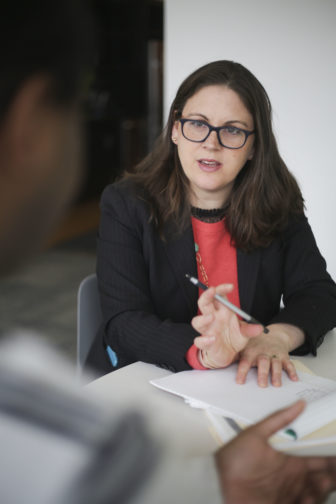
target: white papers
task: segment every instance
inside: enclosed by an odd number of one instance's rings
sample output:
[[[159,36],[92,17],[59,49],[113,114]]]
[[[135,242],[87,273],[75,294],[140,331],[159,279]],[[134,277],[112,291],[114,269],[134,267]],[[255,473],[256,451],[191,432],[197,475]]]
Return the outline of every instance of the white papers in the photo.
[[[238,366],[234,365],[224,369],[204,371],[193,370],[181,372],[151,381],[153,385],[184,398],[191,406],[209,410],[216,414],[231,417],[244,424],[255,423],[269,414],[302,398],[306,400],[308,404],[303,414],[288,427],[293,428],[299,438],[308,434],[336,419],[336,381],[330,380],[306,373],[298,372],[299,382],[292,382],[283,372],[281,388],[270,385],[266,388],[257,387],[257,373],[255,369],[250,370],[245,385],[238,385],[235,381]]]

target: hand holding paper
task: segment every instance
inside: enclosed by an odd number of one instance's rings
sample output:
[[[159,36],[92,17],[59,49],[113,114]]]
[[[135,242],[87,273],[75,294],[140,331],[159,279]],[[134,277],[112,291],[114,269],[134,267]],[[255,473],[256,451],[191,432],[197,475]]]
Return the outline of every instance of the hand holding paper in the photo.
[[[304,407],[304,402],[300,401],[287,408],[274,414],[254,426],[247,429],[216,453],[216,460],[226,504],[246,503],[253,504],[274,504],[280,502],[288,504],[295,503],[304,503],[307,497],[311,503],[323,502],[329,492],[336,488],[336,463],[335,458],[312,457],[294,457],[274,450],[268,443],[268,438],[280,429],[284,428],[300,414]]]

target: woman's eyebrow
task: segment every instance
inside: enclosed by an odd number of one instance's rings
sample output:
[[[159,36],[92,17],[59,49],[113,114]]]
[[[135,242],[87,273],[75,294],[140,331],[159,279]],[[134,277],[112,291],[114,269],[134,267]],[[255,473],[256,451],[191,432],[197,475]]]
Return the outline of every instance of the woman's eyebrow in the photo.
[[[209,119],[203,114],[195,112],[192,112],[188,114],[184,117],[188,117],[195,116],[202,117],[204,120],[209,121]]]
[[[228,124],[239,123],[247,128],[249,128],[249,126],[246,122],[239,120],[232,120],[228,121],[224,124]]]
[[[249,128],[249,126],[246,122],[239,120],[229,120],[225,122],[224,121],[223,126],[225,126],[229,124],[239,123],[240,124],[246,128]],[[208,117],[201,113],[196,112],[192,112],[188,114],[184,117],[189,117],[187,118],[194,116],[200,117],[209,122],[209,121]]]

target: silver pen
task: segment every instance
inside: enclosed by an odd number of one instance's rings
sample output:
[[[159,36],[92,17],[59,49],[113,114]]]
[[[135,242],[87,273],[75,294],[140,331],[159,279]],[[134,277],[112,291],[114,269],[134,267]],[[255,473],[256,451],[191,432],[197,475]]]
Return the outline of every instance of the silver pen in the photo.
[[[233,304],[229,301],[218,294],[215,294],[215,299],[224,305],[232,311],[241,317],[249,323],[261,325],[265,334],[269,333],[269,329],[253,317],[242,310]],[[184,275],[189,279],[189,281],[203,290],[207,290],[209,288],[205,285],[196,278],[188,274]]]

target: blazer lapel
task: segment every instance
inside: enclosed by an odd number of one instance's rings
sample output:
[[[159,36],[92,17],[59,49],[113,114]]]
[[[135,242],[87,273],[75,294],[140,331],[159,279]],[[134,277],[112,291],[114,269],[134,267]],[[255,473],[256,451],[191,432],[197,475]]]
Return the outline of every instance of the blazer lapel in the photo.
[[[246,253],[238,249],[237,252],[237,258],[238,278],[239,290],[240,304],[242,309],[248,313],[250,313],[256,287],[258,271],[260,263],[260,250],[256,250],[250,253]]]
[[[197,270],[192,229],[191,226],[184,232],[171,238],[168,233],[166,234],[167,240],[165,243],[166,253],[177,282],[186,300],[191,318],[195,315],[197,309],[198,289],[187,280],[185,276],[187,273],[197,277]]]

